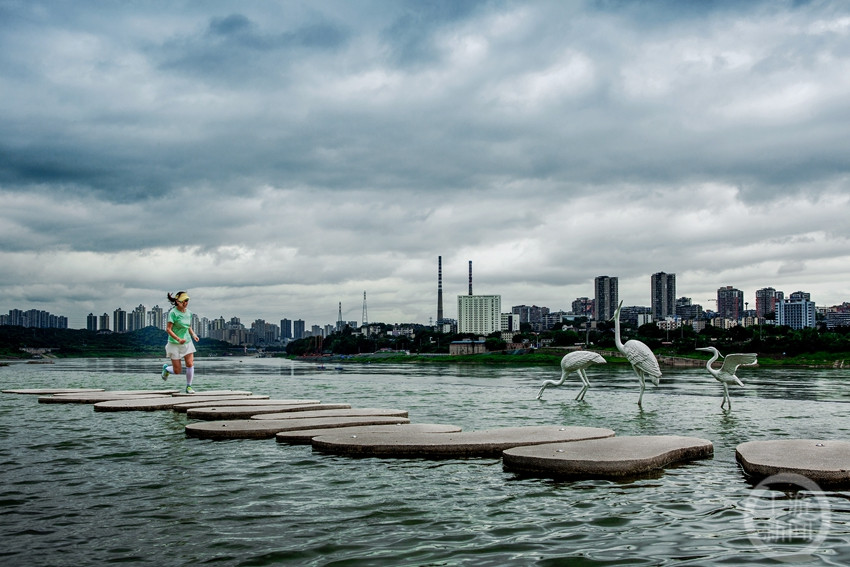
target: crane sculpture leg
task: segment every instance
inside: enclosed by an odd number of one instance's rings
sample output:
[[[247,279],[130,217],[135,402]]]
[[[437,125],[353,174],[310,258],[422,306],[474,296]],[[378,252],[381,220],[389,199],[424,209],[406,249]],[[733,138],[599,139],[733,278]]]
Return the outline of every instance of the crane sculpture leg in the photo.
[[[567,376],[572,372],[576,372],[579,376],[582,382],[582,388],[575,399],[579,401],[583,399],[586,392],[590,385],[585,369],[592,364],[605,364],[604,358],[597,353],[588,351],[575,351],[569,353],[563,357],[560,364],[562,372],[559,381],[548,380],[544,382],[537,395],[537,399],[541,399],[543,393],[547,386],[561,386],[565,381]]]

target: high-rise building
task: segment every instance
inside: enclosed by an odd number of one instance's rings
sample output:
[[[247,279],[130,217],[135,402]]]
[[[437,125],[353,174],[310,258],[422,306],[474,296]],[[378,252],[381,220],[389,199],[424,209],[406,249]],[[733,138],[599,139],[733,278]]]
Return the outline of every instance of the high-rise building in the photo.
[[[676,316],[684,320],[695,321],[703,318],[703,310],[701,305],[692,303],[692,299],[688,297],[681,297],[676,300]]]
[[[293,322],[293,338],[297,340],[298,339],[304,338],[305,334],[305,321],[300,319]]]
[[[767,287],[757,290],[755,295],[756,299],[756,316],[760,319],[764,319],[768,314],[772,314],[776,312],[776,303],[780,298],[784,298],[784,292],[778,291],[771,287]]]
[[[281,335],[282,340],[288,340],[293,338],[292,329],[292,321],[288,319],[283,319],[280,321]]]
[[[520,325],[519,316],[512,313],[501,313],[501,323],[500,330],[504,331],[517,332],[520,330]]]
[[[594,282],[595,296],[593,317],[598,321],[612,319],[619,300],[618,295],[618,277],[598,276]]]
[[[87,317],[87,325],[86,327],[88,331],[97,331],[97,317],[93,313],[89,313]]]
[[[110,317],[107,312],[99,316],[98,331],[110,331]]]
[[[578,316],[585,316],[589,319],[593,317],[594,301],[586,297],[580,297],[572,302],[571,307],[572,314]]]
[[[127,330],[132,331],[139,330],[145,327],[147,316],[147,311],[144,305],[141,304],[128,314],[127,321]]]
[[[166,323],[164,317],[163,309],[156,304],[148,313],[148,326],[152,326],[158,329],[165,329]]]
[[[32,309],[25,311],[17,309],[11,309],[8,315],[0,316],[0,325],[19,326],[30,328],[68,328],[67,316],[55,315],[43,310]]]
[[[791,294],[789,300],[781,299],[778,300],[776,306],[776,324],[781,325],[787,325],[796,330],[808,327],[815,327],[815,303],[810,300],[810,294],[799,291]]]
[[[127,331],[127,314],[122,308],[116,308],[113,313],[113,331],[118,333],[122,333]]]
[[[270,345],[280,340],[280,330],[278,326],[270,323],[266,323],[264,319],[256,319],[251,325],[249,337],[250,342],[256,345]]]
[[[651,323],[653,319],[650,307],[642,306],[623,306],[620,313],[620,320],[623,325],[638,327],[648,323]]]
[[[12,326],[24,326],[23,319],[23,311],[19,309],[10,309],[9,312],[6,324]]]
[[[529,324],[532,330],[536,332],[541,332],[545,330],[545,318],[550,312],[548,307],[520,305],[512,307],[511,313],[519,317],[519,324],[525,323]]]
[[[744,310],[744,295],[742,291],[737,289],[732,286],[727,286],[717,289],[717,312],[719,317],[735,321],[741,320]]]
[[[654,320],[659,321],[676,315],[676,279],[675,274],[668,274],[663,272],[659,272],[651,275],[651,313]]]
[[[501,330],[501,295],[458,295],[458,333],[473,333],[481,335],[486,335]]]

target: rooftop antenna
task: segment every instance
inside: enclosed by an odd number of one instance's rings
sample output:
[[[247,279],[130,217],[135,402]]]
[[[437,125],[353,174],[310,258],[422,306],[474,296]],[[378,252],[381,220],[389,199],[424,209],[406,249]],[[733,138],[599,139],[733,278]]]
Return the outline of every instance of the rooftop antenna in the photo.
[[[469,264],[469,276],[468,291],[468,295],[473,295],[472,284],[472,262],[470,259]]]

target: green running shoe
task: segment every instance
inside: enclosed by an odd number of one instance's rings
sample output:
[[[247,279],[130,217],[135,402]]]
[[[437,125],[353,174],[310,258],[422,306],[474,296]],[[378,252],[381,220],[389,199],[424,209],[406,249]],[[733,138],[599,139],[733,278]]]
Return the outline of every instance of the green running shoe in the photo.
[[[167,380],[167,379],[170,374],[167,369],[168,364],[164,364],[163,363],[161,376],[163,381]]]
[[[194,394],[195,392],[195,391],[191,386],[187,386],[185,392],[188,394]]]

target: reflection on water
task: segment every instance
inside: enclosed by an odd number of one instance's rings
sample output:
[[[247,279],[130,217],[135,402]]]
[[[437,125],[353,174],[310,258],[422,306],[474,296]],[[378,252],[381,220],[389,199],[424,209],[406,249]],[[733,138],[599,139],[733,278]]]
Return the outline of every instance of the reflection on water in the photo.
[[[523,477],[504,471],[498,459],[446,460],[349,459],[267,441],[201,441],[184,437],[185,415],[171,412],[94,412],[90,406],[39,404],[34,396],[0,395],[0,519],[2,564],[57,565],[117,562],[175,565],[325,565],[340,563],[377,565],[632,564],[775,564],[746,534],[747,512],[743,504],[753,491],[735,462],[734,447],[745,441],[776,438],[848,438],[848,371],[750,368],[738,372],[746,387],[731,387],[732,411],[721,410],[722,387],[703,369],[665,370],[660,386],[647,385],[642,411],[637,405],[638,383],[628,367],[609,365],[587,371],[592,385],[581,403],[573,399],[582,385],[577,377],[535,399],[542,381],[559,377],[557,367],[509,368],[423,365],[346,365],[343,370],[281,360],[232,357],[225,359],[197,359],[197,389],[248,389],[275,397],[314,398],[358,406],[408,409],[413,422],[452,423],[467,430],[543,424],[609,427],[621,435],[678,434],[710,439],[715,445],[715,458],[670,468],[662,474],[627,482],[591,480],[569,482]],[[0,369],[2,388],[89,387],[148,389],[161,386],[156,360],[84,359],[45,365],[16,364]],[[850,560],[848,493],[830,492],[830,531],[810,559],[813,564],[847,564]]]

